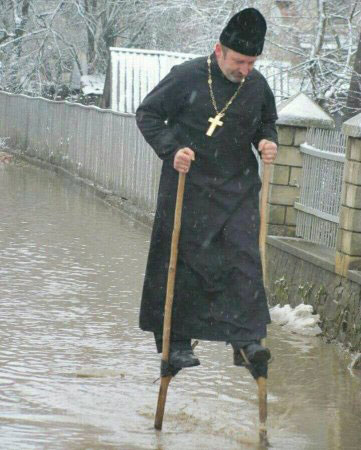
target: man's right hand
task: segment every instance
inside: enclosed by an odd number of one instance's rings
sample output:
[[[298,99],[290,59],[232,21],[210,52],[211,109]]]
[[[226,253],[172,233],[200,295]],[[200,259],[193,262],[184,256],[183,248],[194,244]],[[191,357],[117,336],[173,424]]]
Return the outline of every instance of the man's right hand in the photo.
[[[195,160],[195,154],[193,150],[187,147],[186,147],[177,151],[177,152],[174,158],[174,162],[173,166],[178,172],[182,173],[186,173],[188,172],[190,168],[191,162]]]

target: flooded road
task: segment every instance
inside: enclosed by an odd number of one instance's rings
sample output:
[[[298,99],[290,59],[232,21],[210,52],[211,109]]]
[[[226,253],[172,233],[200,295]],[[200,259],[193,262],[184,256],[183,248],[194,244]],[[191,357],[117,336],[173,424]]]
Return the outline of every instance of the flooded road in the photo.
[[[182,371],[170,385],[162,434],[154,431],[153,422],[159,384],[152,384],[159,371],[159,359],[151,336],[137,327],[139,302],[150,234],[149,230],[106,205],[85,188],[51,172],[17,163],[0,167],[0,448],[8,450],[43,449],[202,450],[257,449],[258,410],[256,385],[246,370],[232,366],[232,350],[221,343],[201,342],[196,351],[203,365]],[[275,358],[270,368],[268,433],[274,449],[361,449],[361,379],[348,370],[349,358],[335,345],[325,344],[321,339],[292,335],[272,324],[268,341]]]

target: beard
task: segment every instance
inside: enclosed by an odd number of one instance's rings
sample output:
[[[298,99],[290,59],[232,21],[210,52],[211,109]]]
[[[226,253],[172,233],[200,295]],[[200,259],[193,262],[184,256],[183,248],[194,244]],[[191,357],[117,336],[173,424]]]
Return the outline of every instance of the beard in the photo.
[[[239,84],[242,80],[244,78],[243,75],[237,73],[231,72],[228,72],[224,73],[225,77],[230,81],[234,83],[238,83]]]

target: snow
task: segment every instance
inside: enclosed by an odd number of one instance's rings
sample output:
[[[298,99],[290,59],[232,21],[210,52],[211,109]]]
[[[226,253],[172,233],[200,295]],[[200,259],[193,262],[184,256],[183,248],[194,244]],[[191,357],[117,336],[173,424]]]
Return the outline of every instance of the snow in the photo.
[[[361,113],[346,121],[343,125],[342,130],[342,131],[345,135],[353,137],[361,137]]]
[[[305,94],[301,92],[281,103],[278,107],[278,111],[279,119],[277,123],[280,125],[288,125],[308,127],[309,126],[329,128],[334,128],[334,122],[331,116],[327,114],[324,110]]]
[[[312,305],[307,305],[303,303],[293,308],[289,304],[282,307],[279,304],[270,309],[271,318],[273,322],[285,328],[284,329],[296,334],[307,336],[316,336],[322,333],[322,331],[318,324],[320,321],[320,316],[317,314],[313,314],[313,309]]]
[[[361,370],[361,353],[357,353],[359,354],[356,354],[351,363],[351,369],[354,370]]]
[[[83,77],[82,75],[80,82],[82,91],[85,96],[90,94],[97,95],[102,95],[103,93],[104,86],[105,80],[105,76],[103,75],[84,75]]]
[[[9,137],[0,137],[0,151],[3,150],[7,149],[8,148],[7,144],[7,140],[9,140]]]

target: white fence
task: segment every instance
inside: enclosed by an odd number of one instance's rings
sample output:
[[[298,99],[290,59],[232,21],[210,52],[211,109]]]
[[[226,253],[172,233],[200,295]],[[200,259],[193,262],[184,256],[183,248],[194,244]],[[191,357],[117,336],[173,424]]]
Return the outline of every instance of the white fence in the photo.
[[[147,213],[155,210],[161,163],[138,130],[133,115],[117,113],[91,106],[86,106],[64,102],[55,102],[40,98],[32,98],[22,95],[16,95],[0,92],[0,136],[10,138],[11,145],[27,154],[55,164],[67,169],[74,174],[90,180],[102,187],[128,200]]]
[[[174,65],[180,64],[186,61],[201,56],[193,54],[146,50],[126,48],[116,48],[112,47],[110,50],[110,56],[111,72],[110,107],[115,111],[127,113],[134,113],[141,102],[146,95],[169,72]],[[287,98],[295,92],[291,91],[290,75],[288,65],[284,63],[264,60],[260,59],[256,64],[256,67],[266,78],[275,95],[277,101]]]
[[[11,146],[30,156],[34,156],[67,169],[74,174],[89,180],[111,192],[128,200],[145,213],[151,213],[155,210],[161,163],[151,148],[145,141],[137,128],[134,115],[119,113],[94,107],[11,94],[0,92],[0,137],[9,137]],[[300,148],[303,155],[303,174],[301,184],[300,201],[294,204],[297,212],[296,235],[313,242],[335,248],[340,206],[346,143],[346,138],[338,132],[329,130],[309,129],[306,141]]]
[[[296,235],[312,242],[325,245],[332,248],[336,248],[336,238],[339,221],[339,214],[341,199],[341,193],[346,147],[346,137],[337,131],[316,129],[308,129],[306,143],[301,145],[300,149],[303,154],[303,167],[300,196],[300,201],[294,204],[297,210]]]
[[[110,107],[115,111],[127,113],[134,113],[143,99],[158,83],[163,78],[167,75],[173,66],[199,56],[197,55],[171,52],[146,50],[125,48],[114,48],[110,48],[111,72],[111,92]]]

